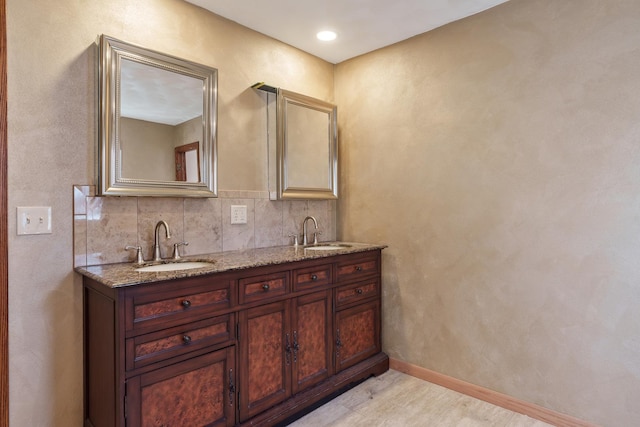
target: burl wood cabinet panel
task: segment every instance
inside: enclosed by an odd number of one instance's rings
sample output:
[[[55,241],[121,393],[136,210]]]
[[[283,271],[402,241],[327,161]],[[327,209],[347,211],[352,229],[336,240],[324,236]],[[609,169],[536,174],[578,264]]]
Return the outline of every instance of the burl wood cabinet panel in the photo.
[[[289,313],[289,301],[286,300],[247,310],[240,313],[240,330],[241,370],[247,374],[241,376],[240,397],[240,421],[244,421],[257,414],[285,400],[291,393],[288,384],[290,380],[290,371],[287,366],[290,362],[290,354],[285,350],[290,343],[284,341],[290,339],[288,333],[290,328]]]
[[[199,356],[180,363],[131,378],[127,383],[127,404],[128,408],[127,421],[132,425],[146,427],[183,426],[231,426],[235,424],[234,388],[235,374],[235,347],[231,346],[225,349]]]
[[[311,294],[293,300],[292,321],[292,393],[297,393],[328,378],[332,373],[332,341],[333,330],[331,298],[331,291],[324,291]]]
[[[348,309],[342,310],[336,313],[336,370],[340,371],[380,352],[381,351],[380,334],[380,309],[378,301],[371,301]]]
[[[85,427],[118,427],[159,426],[184,427],[207,426],[272,426],[300,416],[313,407],[372,375],[378,375],[388,370],[388,357],[381,352],[380,325],[380,248],[370,251],[312,259],[120,288],[110,288],[88,277],[84,278]]]

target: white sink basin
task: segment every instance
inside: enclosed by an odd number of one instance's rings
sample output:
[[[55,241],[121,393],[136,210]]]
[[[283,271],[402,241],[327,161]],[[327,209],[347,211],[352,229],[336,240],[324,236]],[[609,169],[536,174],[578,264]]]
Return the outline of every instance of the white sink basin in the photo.
[[[213,263],[209,262],[199,261],[192,261],[190,262],[172,262],[154,265],[147,266],[138,268],[134,271],[141,272],[162,272],[184,270],[200,268],[206,267],[213,266]]]
[[[306,250],[320,251],[337,250],[346,249],[351,247],[351,245],[343,244],[325,244],[323,245],[318,245],[310,246],[303,248]]]

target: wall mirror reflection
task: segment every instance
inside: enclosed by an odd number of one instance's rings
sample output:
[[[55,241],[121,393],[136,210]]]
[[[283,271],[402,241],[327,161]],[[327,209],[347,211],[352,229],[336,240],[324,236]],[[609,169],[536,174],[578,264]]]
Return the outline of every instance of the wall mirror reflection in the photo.
[[[217,192],[216,114],[217,110],[217,69],[211,68],[133,45],[102,35],[100,39],[100,96],[100,135],[98,183],[100,195],[203,197],[215,197]]]

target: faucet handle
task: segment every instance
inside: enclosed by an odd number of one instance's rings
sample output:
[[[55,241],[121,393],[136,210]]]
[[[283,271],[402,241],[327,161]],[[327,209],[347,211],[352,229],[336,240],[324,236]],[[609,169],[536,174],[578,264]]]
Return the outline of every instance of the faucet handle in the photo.
[[[181,259],[181,257],[179,251],[179,247],[182,246],[188,246],[188,242],[179,242],[181,243],[176,243],[172,246],[174,247],[173,252],[173,257],[171,257],[175,260],[177,260]]]
[[[127,245],[126,247],[125,245],[125,250],[136,250],[136,261],[134,261],[138,264],[142,264],[145,262],[142,255],[142,251],[140,246],[135,246]]]
[[[290,234],[289,237],[293,237],[294,239],[294,241],[293,246],[295,247],[299,246],[298,235],[299,234]]]
[[[316,245],[319,243],[318,240],[318,235],[321,235],[322,233],[322,231],[315,231],[314,234],[314,239],[313,244]]]

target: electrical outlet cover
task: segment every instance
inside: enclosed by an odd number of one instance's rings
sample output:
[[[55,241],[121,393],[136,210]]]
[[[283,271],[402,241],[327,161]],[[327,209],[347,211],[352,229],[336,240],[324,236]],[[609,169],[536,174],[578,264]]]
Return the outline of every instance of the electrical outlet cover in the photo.
[[[231,205],[231,224],[247,224],[247,205]]]

